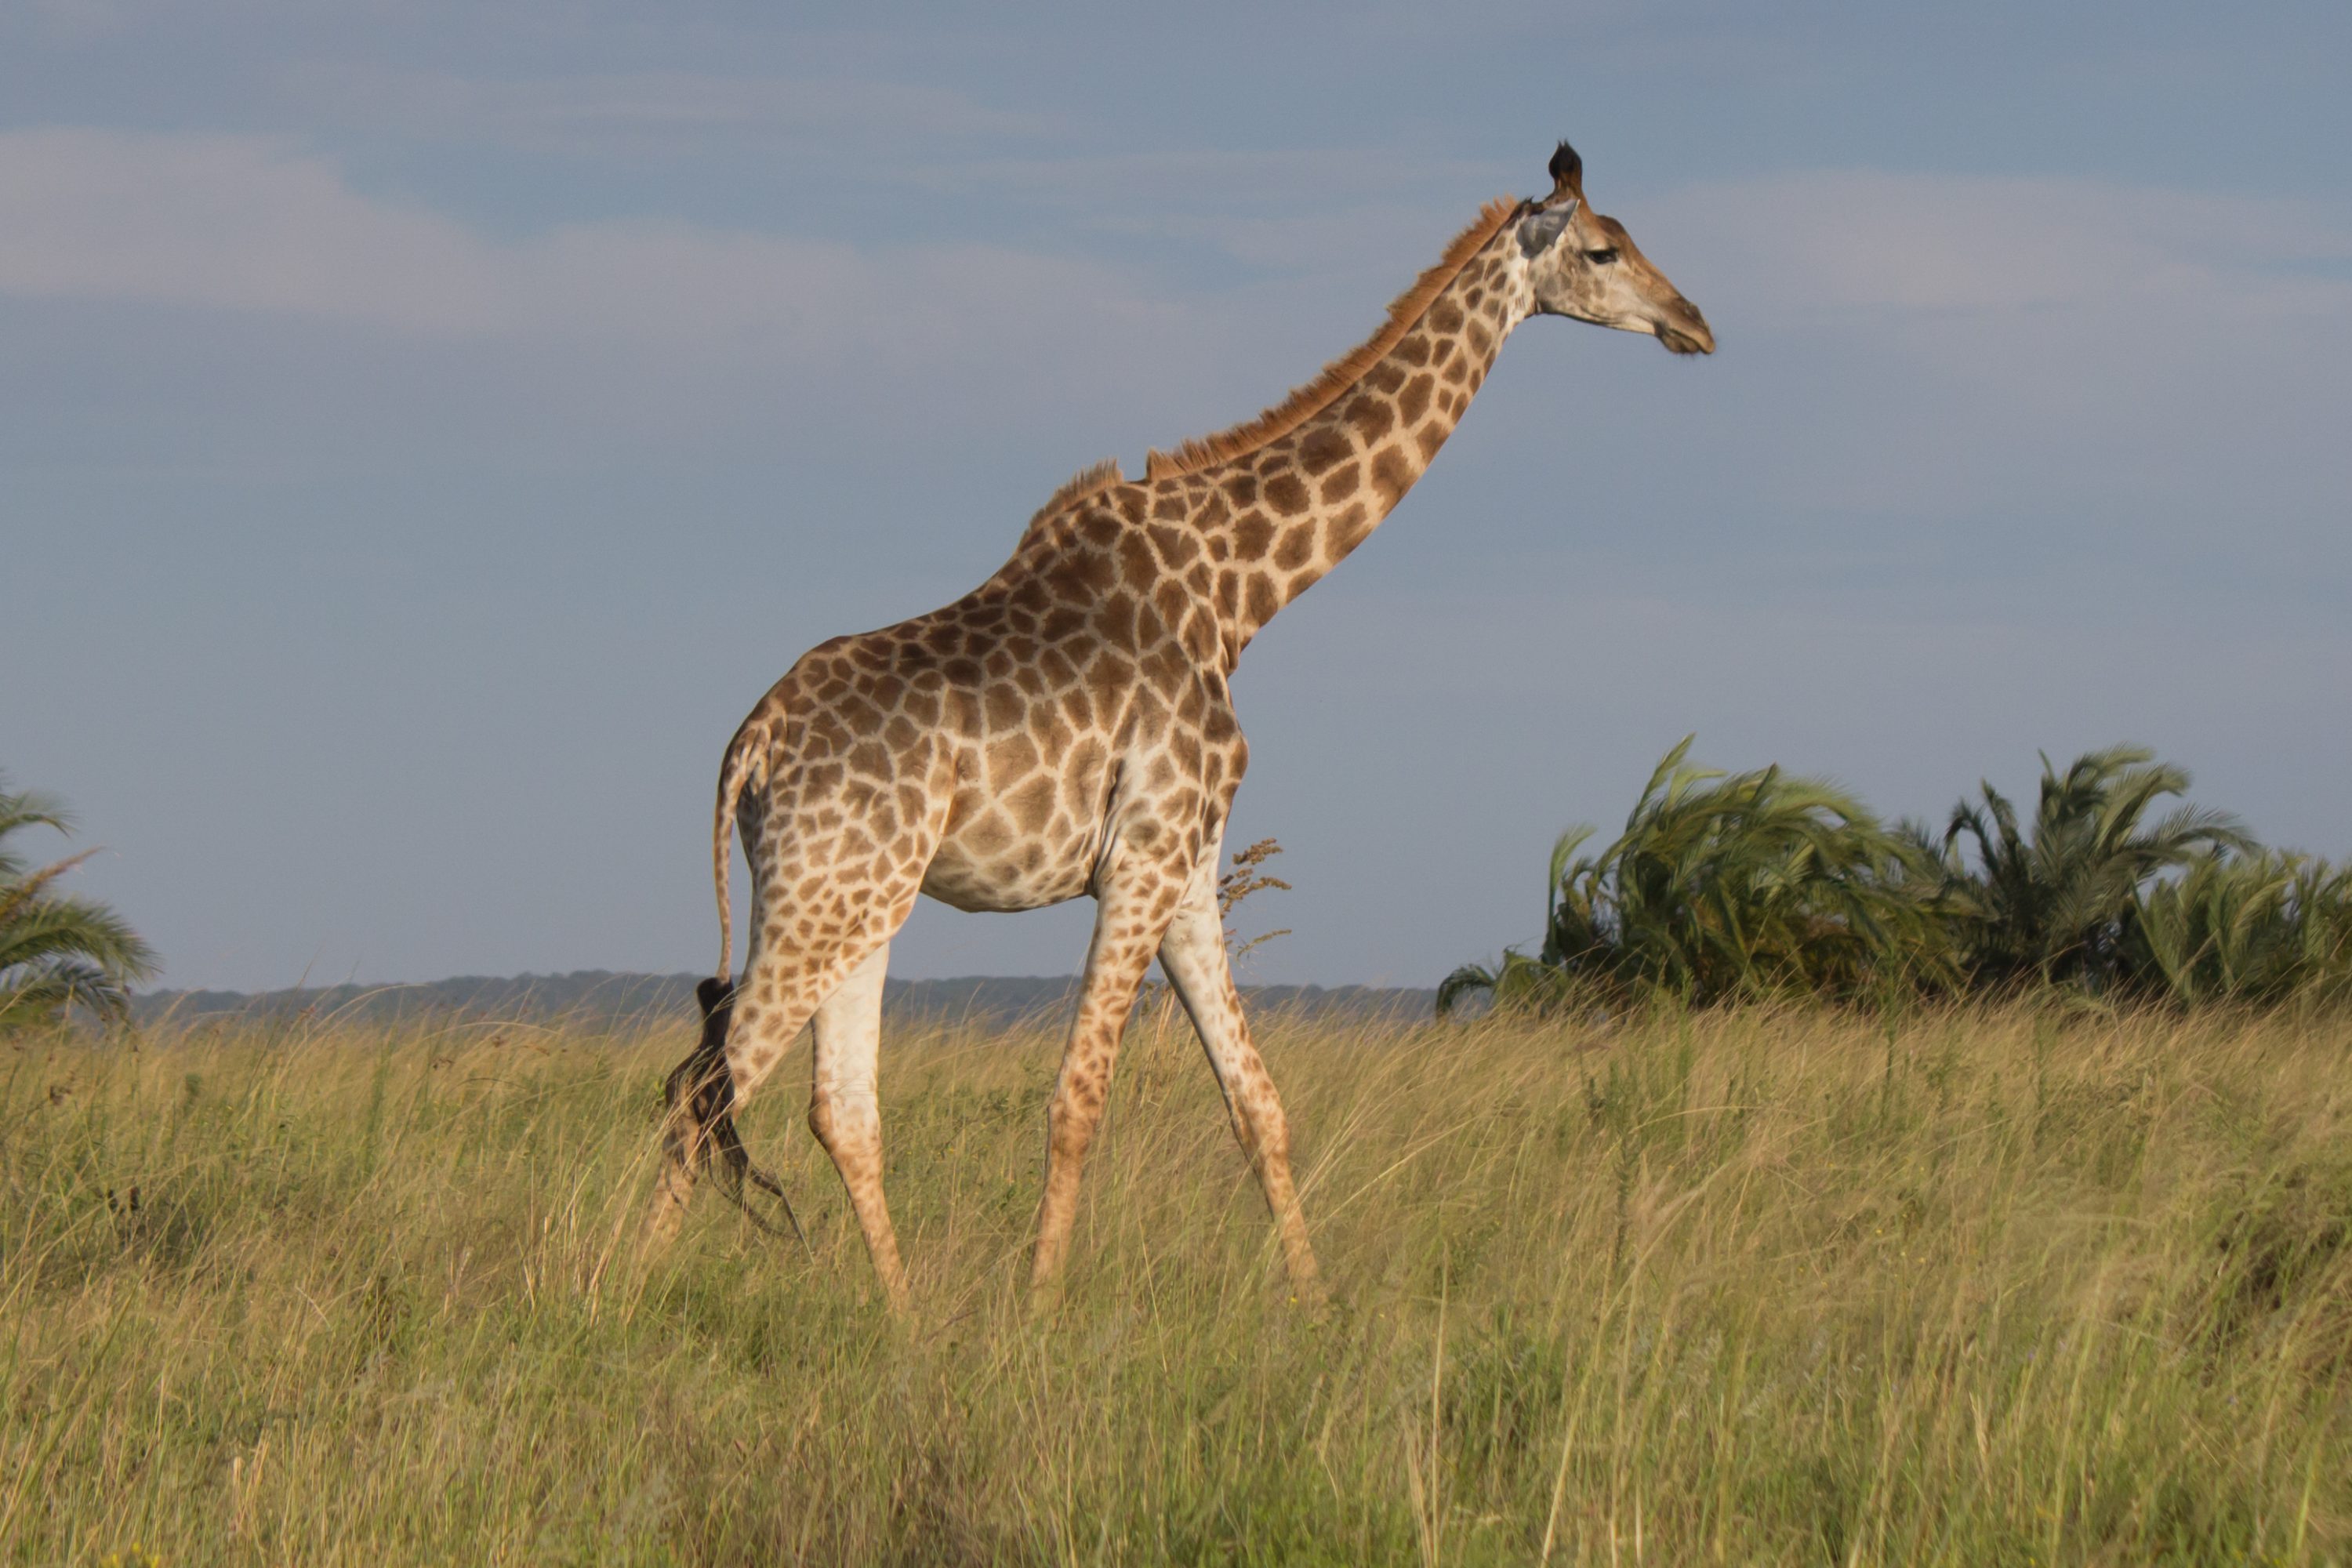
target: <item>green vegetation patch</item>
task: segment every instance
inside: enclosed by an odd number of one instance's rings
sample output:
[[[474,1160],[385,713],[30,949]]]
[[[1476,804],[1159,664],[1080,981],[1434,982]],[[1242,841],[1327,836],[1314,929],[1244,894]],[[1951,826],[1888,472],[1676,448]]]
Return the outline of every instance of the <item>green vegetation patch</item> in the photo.
[[[2134,746],[2085,753],[2063,771],[2048,762],[2030,816],[1988,784],[1955,807],[1940,837],[1915,821],[1886,826],[1857,798],[1823,780],[1787,774],[1776,766],[1732,775],[1690,763],[1688,736],[1660,762],[1617,838],[1594,854],[1580,853],[1592,830],[1572,827],[1556,842],[1547,871],[1544,931],[1536,953],[1507,950],[1495,965],[1464,964],[1444,979],[1435,1000],[1441,1014],[1475,996],[1516,1013],[1615,1012],[1660,996],[1688,1006],[1799,997],[1886,1006],[1917,997],[2000,996],[2059,989],[2074,998],[2143,1003],[2331,1005],[2352,997],[2352,869],[2259,846],[2229,815],[2182,804],[2156,816],[2160,803],[2186,794],[2189,775]]]
[[[1269,1228],[1196,1047],[1157,1003],[1139,1016],[1088,1182],[1066,1300],[1038,1322],[1021,1294],[1057,1038],[934,1031],[893,1041],[884,1068],[890,1194],[916,1283],[916,1321],[887,1321],[836,1183],[782,1086],[751,1108],[745,1132],[800,1202],[814,1256],[775,1243],[708,1194],[672,1254],[641,1268],[632,1246],[650,1178],[656,1085],[689,1040],[501,1026],[205,1031],[128,1044],[19,1043],[0,1055],[0,1557],[25,1563],[2323,1563],[2352,1552],[2352,1091],[2346,1026],[2315,1015],[1923,1008],[1894,1019],[1800,1007],[1646,1011],[1605,1027],[1526,1020],[1367,1030],[1275,1019],[1261,1033],[1293,1114],[1308,1216],[1338,1298],[1319,1318],[1288,1301]]]

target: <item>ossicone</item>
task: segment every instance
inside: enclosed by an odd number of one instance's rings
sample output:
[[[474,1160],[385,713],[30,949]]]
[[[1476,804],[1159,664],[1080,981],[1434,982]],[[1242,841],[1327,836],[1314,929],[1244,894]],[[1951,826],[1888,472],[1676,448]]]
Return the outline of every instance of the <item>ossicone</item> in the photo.
[[[1551,199],[1555,201],[1569,196],[1582,200],[1580,157],[1568,142],[1560,141],[1548,165],[1548,171],[1555,181]]]

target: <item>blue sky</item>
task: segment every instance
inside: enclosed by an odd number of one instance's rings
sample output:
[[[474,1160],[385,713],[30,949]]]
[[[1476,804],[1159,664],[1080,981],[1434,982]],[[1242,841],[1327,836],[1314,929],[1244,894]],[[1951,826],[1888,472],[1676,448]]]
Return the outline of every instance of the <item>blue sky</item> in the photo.
[[[1721,353],[1688,364],[1635,338],[1544,321],[1516,336],[1456,440],[1379,537],[1255,644],[1234,684],[1255,756],[1233,832],[1282,838],[1286,937],[1253,955],[1260,980],[1419,984],[1535,931],[1545,849],[1568,822],[1617,823],[1655,756],[1690,730],[1706,761],[1830,773],[1890,813],[1937,816],[1980,777],[2028,789],[2037,762],[2128,738],[2157,746],[2266,837],[2336,857],[2352,850],[2346,677],[2352,669],[2352,12],[2339,5],[1204,6],[1127,18],[1100,9],[685,6],[32,0],[0,16],[0,767],[70,799],[102,853],[78,876],[152,934],[179,985],[705,964],[713,937],[701,849],[717,755],[740,715],[806,645],[951,600],[995,567],[1032,509],[1071,471],[1244,418],[1370,331],[1382,305],[1491,195],[1538,191],[1553,138],[1577,142],[1591,192],[1717,326]],[[1064,973],[1076,966],[1091,905],[1010,918],[922,909],[898,945],[895,973]]]

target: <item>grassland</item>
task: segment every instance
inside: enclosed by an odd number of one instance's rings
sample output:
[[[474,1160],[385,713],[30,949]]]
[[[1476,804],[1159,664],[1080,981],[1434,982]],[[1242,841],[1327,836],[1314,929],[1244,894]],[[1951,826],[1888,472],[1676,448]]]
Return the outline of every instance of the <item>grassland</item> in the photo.
[[[1877,1018],[1813,1011],[1670,1014],[1604,1032],[1556,1023],[1345,1029],[1273,1019],[1260,1032],[1295,1120],[1309,1215],[1338,1300],[1318,1318],[1288,1302],[1260,1206],[1190,1037],[1150,1013],[1139,1019],[1088,1184],[1067,1300],[1034,1323],[1018,1286],[1038,1179],[1054,1037],[929,1031],[892,1043],[884,1068],[892,1198],[920,1302],[912,1325],[886,1321],[836,1184],[800,1123],[804,1057],[747,1116],[746,1134],[800,1198],[814,1256],[773,1241],[709,1194],[676,1251],[648,1269],[631,1261],[658,1080],[688,1037],[478,1025],[393,1031],[320,1024],[109,1045],[0,1046],[0,1557],[38,1563],[2086,1563],[2342,1561],[2352,1543],[2352,1028],[2340,1016],[2099,1015],[2021,1008]]]

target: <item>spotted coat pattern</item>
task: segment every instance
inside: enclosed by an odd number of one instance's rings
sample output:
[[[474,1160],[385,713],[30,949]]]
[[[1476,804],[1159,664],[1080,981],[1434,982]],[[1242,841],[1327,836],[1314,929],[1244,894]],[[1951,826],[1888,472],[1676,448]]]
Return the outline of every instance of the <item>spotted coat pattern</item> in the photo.
[[[884,1196],[875,1080],[887,945],[921,892],[967,910],[1024,910],[1090,893],[1100,904],[1054,1100],[1032,1280],[1050,1285],[1066,1252],[1082,1161],[1105,1106],[1123,1023],[1155,954],[1193,1019],[1300,1289],[1314,1289],[1317,1268],[1290,1173],[1288,1129],[1275,1088],[1252,1042],[1228,969],[1214,891],[1222,834],[1249,755],[1227,684],[1244,650],[1274,616],[1360,545],[1437,456],[1516,325],[1546,306],[1541,263],[1520,237],[1543,203],[1489,207],[1398,308],[1376,340],[1254,424],[1152,458],[1138,482],[1107,463],[1078,476],[1035,515],[1004,567],[955,604],[889,627],[827,641],[805,654],[752,710],[726,751],[714,847],[724,928],[730,814],[753,873],[747,964],[724,1035],[722,1089],[739,1107],[767,1076],[803,1025],[814,1022],[815,1058],[810,1123],[841,1173],[886,1291],[903,1307],[908,1289]],[[698,1163],[694,1127],[677,1124],[649,1229],[656,1239],[673,1233]]]

